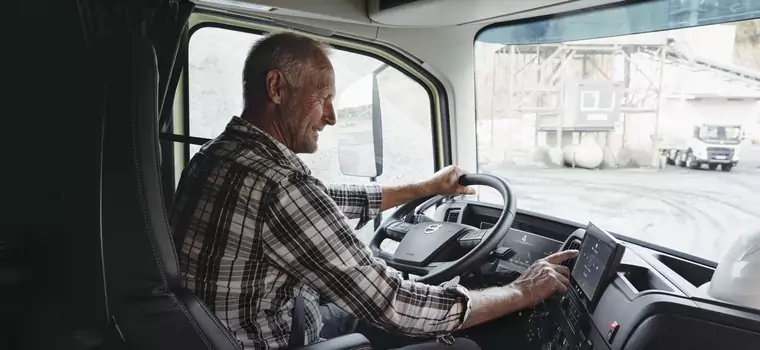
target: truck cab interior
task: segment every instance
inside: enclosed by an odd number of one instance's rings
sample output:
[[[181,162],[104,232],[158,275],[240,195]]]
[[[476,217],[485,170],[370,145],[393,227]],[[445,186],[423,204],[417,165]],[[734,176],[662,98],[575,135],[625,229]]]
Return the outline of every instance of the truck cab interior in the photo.
[[[269,33],[292,31],[329,43],[336,74],[338,124],[320,136],[320,151],[302,157],[316,175],[328,182],[397,184],[422,179],[447,165],[456,164],[472,172],[461,180],[477,188],[478,195],[427,198],[390,210],[356,233],[376,255],[412,279],[435,284],[457,276],[470,289],[509,284],[532,263],[559,250],[580,249],[579,258],[566,262],[572,277],[570,291],[492,324],[484,348],[547,349],[756,349],[760,341],[760,230],[760,162],[750,158],[760,141],[760,64],[760,2],[751,0],[534,0],[530,1],[454,0],[208,0],[74,1],[14,1],[5,40],[10,109],[6,107],[3,226],[0,232],[0,349],[242,349],[234,336],[201,301],[181,286],[175,244],[166,219],[181,172],[192,156],[242,110],[241,68],[250,45]],[[748,110],[730,123],[742,129],[742,161],[733,172],[689,172],[660,162],[658,142],[698,108],[712,114]],[[354,349],[372,346],[362,335],[350,335],[312,345],[306,349]],[[705,94],[727,103],[719,108],[691,102],[687,113],[672,112]]]

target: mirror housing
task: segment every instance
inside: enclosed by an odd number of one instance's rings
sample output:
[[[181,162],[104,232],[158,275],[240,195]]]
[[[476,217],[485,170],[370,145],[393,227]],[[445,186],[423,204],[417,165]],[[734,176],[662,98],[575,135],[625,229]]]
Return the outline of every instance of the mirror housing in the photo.
[[[340,170],[343,175],[362,177],[375,178],[383,174],[383,150],[382,127],[382,116],[377,79],[377,75],[388,66],[384,64],[362,77],[353,83],[339,95],[335,103],[337,123],[340,136],[338,152]]]

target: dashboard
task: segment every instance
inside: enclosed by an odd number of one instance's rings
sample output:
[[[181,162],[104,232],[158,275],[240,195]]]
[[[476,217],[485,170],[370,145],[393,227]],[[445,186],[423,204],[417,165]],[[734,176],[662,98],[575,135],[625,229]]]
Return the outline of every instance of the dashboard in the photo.
[[[551,238],[527,231],[531,227],[523,227],[516,225],[518,228],[512,227],[499,245],[499,247],[510,247],[516,254],[507,261],[503,261],[499,262],[503,268],[519,272],[521,272],[536,261],[558,251],[563,243],[561,240]],[[446,215],[446,221],[457,222],[482,229],[488,229],[494,226],[501,211],[502,210],[489,207],[472,205],[461,208],[448,208]],[[462,246],[472,246],[480,240],[478,239],[466,244]],[[460,217],[462,221],[455,221]]]
[[[518,210],[512,228],[498,246],[512,249],[515,254],[505,261],[498,261],[498,270],[520,273],[535,261],[560,250],[575,249],[580,251],[579,256],[565,263],[571,271],[571,287],[567,293],[550,298],[527,312],[528,331],[525,336],[530,349],[753,349],[760,343],[760,310],[735,305],[709,297],[700,287],[709,282],[715,269],[715,264],[703,261],[626,237],[613,235],[592,223],[583,226],[540,214]],[[434,220],[455,222],[483,229],[493,227],[501,212],[501,206],[456,199],[444,202],[436,211]],[[483,232],[474,230],[459,238],[460,246],[469,250],[480,242]]]

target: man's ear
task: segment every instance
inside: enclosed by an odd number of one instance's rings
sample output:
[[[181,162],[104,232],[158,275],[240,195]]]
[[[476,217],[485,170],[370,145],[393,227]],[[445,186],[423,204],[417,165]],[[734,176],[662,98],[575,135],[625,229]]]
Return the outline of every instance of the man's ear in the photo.
[[[270,100],[275,104],[282,104],[283,98],[283,94],[285,90],[285,81],[284,76],[281,71],[277,70],[272,70],[267,73],[266,79],[266,83],[267,93]]]

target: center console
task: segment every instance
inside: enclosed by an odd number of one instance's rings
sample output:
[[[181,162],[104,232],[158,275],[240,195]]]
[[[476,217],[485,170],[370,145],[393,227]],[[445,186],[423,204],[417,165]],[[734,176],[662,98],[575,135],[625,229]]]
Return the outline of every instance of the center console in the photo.
[[[529,334],[531,342],[543,349],[595,349],[594,344],[591,340],[592,335],[599,336],[598,331],[593,325],[591,314],[597,305],[601,296],[616,274],[626,248],[620,242],[607,232],[590,223],[580,247],[578,256],[571,271],[571,288],[565,295],[552,298],[545,302],[542,309],[538,308],[532,316],[531,321],[536,326],[529,328],[538,330],[542,334]],[[615,325],[611,325],[610,333],[607,338],[614,337]]]
[[[575,261],[571,262],[570,287],[567,293],[550,298],[529,312],[527,339],[531,349],[630,349],[634,350],[705,349],[755,349],[760,339],[760,314],[758,310],[730,304],[703,295],[699,286],[709,280],[708,270],[695,263],[645,248],[629,242],[622,243],[607,232],[590,223],[586,229],[578,229],[563,245],[563,249],[578,249],[580,253]]]
[[[555,221],[549,217],[518,210],[512,229],[500,246],[518,252],[509,261],[494,258],[469,277],[480,288],[489,286],[490,276],[500,285],[522,271],[529,265],[553,252],[571,249],[580,250],[579,256],[564,263],[570,270],[570,287],[567,293],[553,297],[535,307],[504,318],[509,325],[498,324],[478,334],[493,337],[491,344],[501,347],[505,336],[509,336],[510,349],[608,349],[643,350],[702,349],[740,349],[755,350],[760,342],[760,310],[716,299],[707,294],[705,286],[711,281],[716,267],[714,263],[629,237],[610,234],[591,223],[583,227]],[[440,219],[480,227],[497,220],[501,210],[498,206],[462,200],[452,200],[437,208]],[[461,242],[471,238],[466,236],[459,239],[464,249],[478,242]]]

